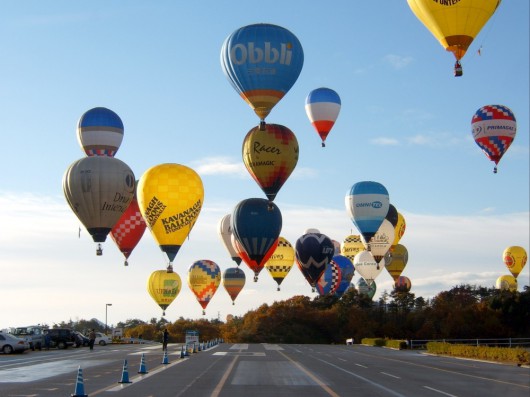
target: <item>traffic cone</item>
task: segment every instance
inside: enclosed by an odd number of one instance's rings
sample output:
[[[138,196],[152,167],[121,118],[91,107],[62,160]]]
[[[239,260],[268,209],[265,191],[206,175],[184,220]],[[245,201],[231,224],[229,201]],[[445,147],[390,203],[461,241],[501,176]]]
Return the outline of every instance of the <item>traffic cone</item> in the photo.
[[[183,344],[181,347],[180,358],[184,358],[185,357],[184,346]]]
[[[147,374],[148,372],[146,368],[145,360],[145,356],[144,353],[142,353],[140,365],[138,372],[140,374]]]
[[[188,357],[189,355],[189,348],[187,344],[186,343],[185,350],[185,356]]]
[[[201,347],[201,343],[198,343],[198,347],[197,351],[199,352],[202,351]]]
[[[168,355],[167,350],[164,350],[164,354],[162,364],[169,364],[168,357]]]
[[[127,383],[131,383],[133,382],[129,381],[128,369],[127,360],[125,359],[124,361],[122,375],[121,380],[117,383],[122,383],[120,384]]]
[[[71,397],[89,397],[85,393],[84,389],[84,385],[82,371],[81,367],[79,365],[78,371],[74,394],[71,394]]]

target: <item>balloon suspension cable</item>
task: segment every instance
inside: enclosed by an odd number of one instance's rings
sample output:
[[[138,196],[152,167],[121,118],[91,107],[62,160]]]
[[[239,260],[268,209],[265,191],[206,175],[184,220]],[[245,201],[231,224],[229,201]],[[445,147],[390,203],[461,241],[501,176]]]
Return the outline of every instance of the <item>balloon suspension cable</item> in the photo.
[[[259,130],[261,131],[265,131],[266,129],[266,123],[264,119],[261,119],[259,125]]]
[[[167,267],[166,271],[168,272],[166,273],[173,273],[173,267],[171,262],[170,262]]]
[[[128,262],[126,259],[124,262],[124,266],[128,266]]]
[[[102,256],[103,252],[103,251],[102,247],[100,243],[98,243],[98,245],[96,249],[96,255],[98,256]]]

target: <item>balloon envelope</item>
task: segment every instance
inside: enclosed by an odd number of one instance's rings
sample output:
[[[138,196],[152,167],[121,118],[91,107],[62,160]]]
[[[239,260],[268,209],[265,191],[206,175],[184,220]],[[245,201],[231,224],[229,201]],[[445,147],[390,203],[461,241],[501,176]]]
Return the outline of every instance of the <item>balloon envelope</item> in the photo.
[[[505,249],[503,253],[503,260],[505,265],[515,278],[517,278],[519,274],[523,269],[526,264],[527,260],[527,255],[526,251],[523,247],[517,246],[510,246]]]
[[[354,275],[354,268],[353,264],[350,259],[340,254],[336,254],[331,261],[338,265],[341,271],[341,279],[339,284],[335,292],[335,296],[341,297],[348,288]]]
[[[134,249],[141,239],[146,229],[146,224],[140,212],[136,196],[134,196],[129,206],[112,229],[110,233],[112,238],[125,258],[125,265],[128,265],[128,259]]]
[[[290,271],[294,264],[295,258],[295,254],[294,249],[288,240],[280,236],[278,240],[278,244],[269,259],[265,264],[265,267],[276,282],[278,286],[278,290],[280,290],[280,286],[283,281]]]
[[[341,271],[339,265],[332,259],[326,266],[325,270],[321,276],[318,280],[316,285],[316,289],[320,296],[327,295],[331,295],[335,293],[341,281],[342,277]]]
[[[242,149],[242,155],[245,166],[252,177],[258,184],[269,200],[273,201],[281,188],[293,171],[298,161],[299,153],[299,148],[297,139],[293,132],[286,127],[276,124],[267,124],[263,127],[256,127],[250,130],[244,139]]]
[[[377,263],[370,251],[363,251],[356,255],[353,263],[354,267],[358,274],[362,276],[369,285],[372,283],[385,267],[385,263],[384,258],[378,263]]]
[[[127,164],[120,160],[112,157],[95,156],[93,157],[86,157],[75,162],[68,168],[63,177],[63,191],[67,201],[71,208],[90,234],[95,242],[104,242],[108,234],[126,210],[134,197],[135,179],[134,174]]]
[[[124,134],[124,126],[122,121],[116,113],[109,109],[102,107],[96,107],[85,112],[78,121],[77,130],[77,136],[79,144],[88,156],[114,156],[120,147]]]
[[[355,255],[362,251],[366,250],[360,235],[348,235],[343,241],[341,245],[341,254],[349,259],[353,263]]]
[[[315,288],[316,284],[324,271],[325,271],[326,266],[333,257],[334,253],[334,247],[330,238],[323,234],[319,233],[310,233],[302,235],[296,242],[295,247],[295,252],[296,262],[303,275],[312,287]]]
[[[165,311],[170,304],[171,304],[181,291],[182,285],[180,277],[176,272],[169,272],[166,270],[158,270],[153,272],[152,272],[147,282],[147,288],[150,295],[153,299],[163,310],[163,315],[165,315]]]
[[[243,288],[245,284],[246,278],[245,274],[241,268],[237,267],[231,267],[233,268],[228,268],[223,272],[222,281],[223,286],[231,298],[233,303]]]
[[[477,110],[472,119],[472,133],[475,141],[489,159],[495,163],[494,173],[497,169],[497,165],[512,143],[515,137],[517,128],[516,120],[512,111],[507,107],[503,105],[486,105]]]
[[[422,0],[407,0],[409,6],[415,15],[434,36],[445,49],[452,52],[457,60],[461,59],[465,54],[469,46],[489,19],[494,13],[501,1],[502,0],[482,0],[478,1],[472,0],[444,1]]]
[[[381,183],[370,181],[362,181],[353,185],[346,195],[345,200],[346,209],[352,221],[364,238],[365,241],[369,241],[375,234],[381,225],[387,214],[389,209],[389,195],[387,190]]]
[[[246,255],[241,256],[250,269],[254,271],[256,281],[257,277],[267,261],[274,251],[277,245],[282,226],[282,218],[280,210],[275,204],[265,199],[259,198],[250,198],[243,200],[237,204],[232,213],[231,220],[231,225],[234,236]]]
[[[302,46],[296,36],[288,30],[276,25],[261,23],[241,27],[228,36],[224,42],[221,51],[221,66],[227,78],[235,90],[251,107],[260,119],[264,120],[273,108],[283,97],[295,83],[302,69],[304,58]]]
[[[391,246],[394,239],[394,226],[385,218],[375,235],[371,238],[369,242],[364,241],[365,246],[370,250],[375,260],[379,263],[389,250]]]
[[[321,138],[322,146],[325,146],[325,141],[330,131],[333,127],[339,114],[341,106],[341,101],[339,95],[333,90],[329,88],[321,87],[310,92],[306,98],[305,105],[306,113],[311,123]]]
[[[204,310],[207,306],[217,290],[221,282],[221,271],[218,265],[214,262],[210,260],[198,260],[191,265],[188,270],[188,284],[203,309],[203,314],[205,314]]]
[[[404,276],[399,276],[395,282],[394,285],[396,291],[401,292],[409,292],[411,288],[411,282],[409,278]]]
[[[368,296],[371,300],[373,298],[376,292],[376,282],[372,280],[371,284],[368,284],[364,278],[360,278],[357,283],[357,287],[359,294],[364,294]]]
[[[165,252],[171,264],[183,243],[191,231],[200,213],[204,199],[204,190],[202,181],[198,174],[192,169],[183,165],[170,163],[153,166],[143,174],[139,181],[137,192],[139,207],[143,217],[155,240],[163,252]]]
[[[507,290],[513,292],[517,291],[518,285],[517,280],[514,276],[510,275],[505,275],[498,277],[496,281],[496,288],[500,290]]]
[[[393,279],[395,283],[405,268],[408,261],[408,251],[406,247],[400,244],[397,244],[392,251],[387,253],[385,256],[385,267],[386,269]]]
[[[231,225],[231,214],[227,214],[218,222],[218,233],[226,249],[234,262],[239,266],[241,262],[241,259],[238,254],[232,243],[232,237],[233,235]]]

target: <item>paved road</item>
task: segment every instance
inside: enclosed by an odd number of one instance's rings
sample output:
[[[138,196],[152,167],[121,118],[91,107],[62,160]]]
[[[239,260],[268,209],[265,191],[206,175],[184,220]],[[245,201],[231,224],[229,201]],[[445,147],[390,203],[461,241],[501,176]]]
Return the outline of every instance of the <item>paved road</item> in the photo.
[[[21,355],[0,356],[0,397],[52,397],[69,396],[76,391],[78,366],[83,369],[83,390],[88,396],[113,397],[149,397],[206,396],[217,397],[344,396],[405,396],[438,397],[447,396],[514,397],[530,395],[530,369],[513,366],[426,355],[415,351],[400,351],[365,346],[327,345],[221,344],[184,358],[180,359],[180,346],[169,345],[168,364],[162,364],[164,358],[160,346],[128,345],[97,347],[92,353],[87,349],[70,349],[65,351],[31,352]],[[124,359],[128,364],[127,374],[131,383],[121,385]],[[142,353],[145,359],[146,374],[138,374]]]

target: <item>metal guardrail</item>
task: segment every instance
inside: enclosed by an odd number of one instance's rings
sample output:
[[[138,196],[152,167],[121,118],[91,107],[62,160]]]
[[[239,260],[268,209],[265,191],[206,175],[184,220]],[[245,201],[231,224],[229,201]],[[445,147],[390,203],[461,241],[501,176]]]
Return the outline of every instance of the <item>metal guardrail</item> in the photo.
[[[425,349],[428,342],[443,342],[455,344],[460,344],[476,346],[503,347],[517,347],[530,348],[530,338],[498,338],[494,339],[447,339],[425,340],[409,340],[409,348],[414,349]]]

